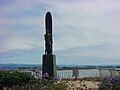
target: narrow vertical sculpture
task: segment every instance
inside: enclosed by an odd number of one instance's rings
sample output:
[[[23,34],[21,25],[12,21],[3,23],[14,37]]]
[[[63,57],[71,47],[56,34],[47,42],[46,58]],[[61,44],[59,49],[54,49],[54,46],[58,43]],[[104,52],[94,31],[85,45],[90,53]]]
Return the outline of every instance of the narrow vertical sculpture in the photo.
[[[44,35],[45,39],[45,54],[48,54],[46,55],[51,54],[52,54],[52,42],[53,44],[52,39],[52,17],[50,12],[47,12],[45,19],[45,22],[46,34]]]
[[[53,48],[52,44],[53,46],[52,32],[52,17],[50,12],[48,12],[46,13],[45,22],[45,28],[46,32],[44,36],[45,42],[45,54],[43,56],[42,73],[43,76],[46,72],[50,78],[52,78],[56,77],[56,57],[57,56],[53,55]]]

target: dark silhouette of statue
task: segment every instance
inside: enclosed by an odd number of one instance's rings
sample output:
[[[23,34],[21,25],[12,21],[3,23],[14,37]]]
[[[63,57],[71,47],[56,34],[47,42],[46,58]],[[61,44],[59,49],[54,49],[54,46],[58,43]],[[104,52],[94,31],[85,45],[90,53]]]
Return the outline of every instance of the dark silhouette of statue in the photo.
[[[45,41],[45,53],[46,55],[51,54],[52,54],[53,50],[52,49],[52,45],[53,41],[52,40],[52,17],[50,12],[47,12],[45,19],[45,20],[46,34],[44,35]]]
[[[42,75],[46,77],[46,79],[51,79],[55,77],[56,77],[57,73],[56,75],[56,57],[53,53],[53,48],[52,44],[53,46],[52,32],[52,17],[50,12],[47,12],[45,18],[45,33],[44,37],[45,43],[45,54],[43,56],[42,73]],[[47,77],[46,75],[47,73]]]
[[[44,35],[45,41],[45,54],[52,54],[52,42],[53,44],[52,40],[52,36],[50,32],[48,31],[50,30],[46,30],[46,34]]]

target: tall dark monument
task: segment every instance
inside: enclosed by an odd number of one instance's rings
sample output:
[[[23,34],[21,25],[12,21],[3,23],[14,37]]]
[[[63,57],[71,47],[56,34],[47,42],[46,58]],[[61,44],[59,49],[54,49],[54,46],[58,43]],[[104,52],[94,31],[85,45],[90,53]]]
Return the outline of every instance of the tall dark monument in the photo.
[[[47,74],[51,77],[49,78],[53,77],[53,79],[56,75],[56,57],[57,56],[53,55],[53,45],[52,30],[52,17],[50,12],[47,12],[45,18],[45,30],[46,32],[44,36],[45,42],[45,54],[43,56],[42,71],[42,75],[46,74],[44,73],[49,73]]]

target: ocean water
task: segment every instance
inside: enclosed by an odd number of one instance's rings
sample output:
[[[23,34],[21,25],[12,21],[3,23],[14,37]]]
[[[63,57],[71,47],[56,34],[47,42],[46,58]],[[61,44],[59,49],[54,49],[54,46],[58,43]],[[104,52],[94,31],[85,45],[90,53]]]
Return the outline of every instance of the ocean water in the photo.
[[[107,69],[109,70],[100,70],[99,73],[99,77],[103,77],[116,76],[120,76],[120,70],[111,70]]]
[[[120,71],[112,70],[106,70],[92,69],[80,69],[79,72],[79,77],[78,75],[79,78],[90,77],[103,77],[112,76],[116,76],[120,75]],[[57,72],[57,77],[60,78],[75,78],[71,76],[73,76],[73,70],[60,70],[58,71]],[[34,75],[37,79],[38,75],[40,77],[42,77],[42,71],[37,71],[37,76],[36,73],[31,71],[32,75]]]
[[[90,77],[105,77],[112,76],[116,76],[120,75],[120,68],[103,68],[101,69],[79,69],[79,78]],[[27,67],[25,68],[30,67],[31,69],[31,70],[29,69],[22,69],[22,71],[27,72],[32,72],[30,73],[36,77],[36,78],[41,77],[42,77],[42,71],[41,71],[38,69],[36,69],[34,73],[32,70],[33,66],[34,67],[42,67],[39,65],[32,64],[34,65],[30,64],[31,65],[27,64],[0,64],[0,70],[16,70],[18,68],[23,67]],[[58,70],[57,72],[57,76],[60,78],[74,78],[72,77],[73,75],[73,70]],[[64,66],[59,66],[62,67]]]
[[[91,69],[85,70],[87,69],[81,69],[83,70],[79,70],[79,78],[90,77],[99,77],[99,70],[97,69]],[[73,75],[73,70],[61,70],[57,71],[57,77],[60,78],[74,78],[72,77]],[[35,77],[40,76],[38,77],[42,77],[42,71],[36,71],[38,72],[37,75],[36,74],[36,73],[31,71],[32,75],[34,75]]]
[[[85,68],[85,70],[83,69],[81,70],[79,70],[79,78],[90,77],[99,77],[99,70],[97,69],[90,69],[86,70]],[[58,77],[63,78],[61,77],[66,78],[74,78],[72,77],[73,75],[73,71],[71,70],[59,70],[61,71],[57,71]]]

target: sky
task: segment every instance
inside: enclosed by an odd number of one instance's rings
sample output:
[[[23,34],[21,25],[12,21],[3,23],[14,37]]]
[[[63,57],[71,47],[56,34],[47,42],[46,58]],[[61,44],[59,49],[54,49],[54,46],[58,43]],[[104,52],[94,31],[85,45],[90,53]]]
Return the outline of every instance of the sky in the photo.
[[[42,56],[44,53],[44,49],[45,19],[45,15],[47,11],[51,12],[53,21],[53,36],[54,40],[53,44],[54,48],[54,53],[56,57],[57,64],[63,64],[68,65],[72,64],[77,65],[103,65],[116,64],[120,64],[120,0],[0,0],[0,64],[4,63],[27,64],[41,64],[42,62]]]

